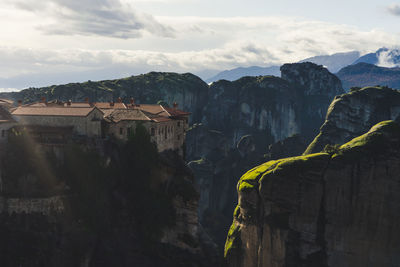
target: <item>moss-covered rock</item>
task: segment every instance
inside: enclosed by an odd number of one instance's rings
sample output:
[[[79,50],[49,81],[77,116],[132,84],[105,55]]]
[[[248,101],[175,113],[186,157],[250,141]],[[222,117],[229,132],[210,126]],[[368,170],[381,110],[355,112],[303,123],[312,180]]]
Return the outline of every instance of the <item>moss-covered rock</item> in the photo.
[[[320,151],[327,145],[343,144],[356,137],[361,135],[367,131],[374,125],[382,121],[389,120],[400,121],[400,91],[385,87],[378,87],[367,87],[336,97],[329,107],[325,121],[321,128],[320,132],[306,150],[305,154],[315,153]]]
[[[229,231],[225,249],[225,256],[229,266],[259,267],[264,266],[298,266],[302,267],[317,266],[392,266],[398,256],[400,244],[400,232],[396,227],[400,222],[397,215],[400,211],[400,206],[392,203],[400,201],[398,181],[400,170],[400,125],[393,121],[383,121],[373,126],[368,132],[342,145],[337,145],[325,152],[288,158],[267,162],[245,173],[238,182],[239,206],[235,209],[233,223]],[[366,252],[372,256],[365,258]]]

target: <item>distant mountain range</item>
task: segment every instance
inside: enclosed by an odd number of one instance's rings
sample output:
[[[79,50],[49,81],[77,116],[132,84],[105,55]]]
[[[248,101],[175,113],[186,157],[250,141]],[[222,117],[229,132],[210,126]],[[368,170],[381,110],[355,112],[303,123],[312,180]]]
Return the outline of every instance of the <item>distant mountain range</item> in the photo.
[[[363,56],[356,60],[353,64],[364,63],[372,64],[384,67],[398,67],[400,64],[400,51],[399,49],[395,49],[381,48],[374,53],[370,53]]]
[[[245,76],[263,76],[267,75],[280,76],[280,66],[273,66],[265,67],[254,66],[250,67],[240,67],[230,70],[223,71],[214,76],[204,80],[209,83],[224,79],[225,80],[233,81]],[[342,68],[351,64],[360,57],[360,53],[357,51],[351,51],[353,52],[342,53],[338,53],[331,55],[326,55],[313,57],[302,60],[298,63],[311,62],[316,64],[325,66],[330,72],[334,73],[338,71]]]
[[[360,56],[360,52],[354,51],[329,55],[316,56],[299,61],[299,63],[306,62],[311,62],[326,67],[330,72],[335,73],[342,79],[344,88],[348,90],[350,87],[357,86],[377,85],[378,84],[391,86],[400,89],[400,83],[397,82],[398,68],[400,65],[400,49],[395,49],[381,48],[375,52]],[[245,68],[241,67],[221,72],[205,81],[208,83],[223,79],[233,81],[245,76],[263,76],[267,75],[280,76],[279,66],[260,67],[254,66]],[[367,63],[367,65],[357,65],[360,63]],[[366,71],[366,73],[360,73],[360,71]]]
[[[262,67],[257,66],[254,66],[250,67],[241,67],[230,70],[223,71],[212,77],[205,80],[208,84],[209,83],[217,81],[222,80],[234,81],[241,78],[241,77],[248,76],[268,76],[266,75],[280,76],[280,66]]]
[[[344,67],[345,67],[352,64],[357,60],[360,58],[360,52],[356,51],[351,51],[353,52],[342,53],[338,53],[331,55],[316,56],[302,60],[298,63],[307,62],[311,62],[320,65],[322,65],[328,69],[331,73],[335,73],[337,72]]]
[[[400,89],[400,67],[390,68],[380,67],[375,65],[361,62],[357,64],[348,66],[339,71],[336,75],[342,82],[342,86],[346,91],[352,87],[358,87],[373,86],[377,85],[386,86],[397,89]]]

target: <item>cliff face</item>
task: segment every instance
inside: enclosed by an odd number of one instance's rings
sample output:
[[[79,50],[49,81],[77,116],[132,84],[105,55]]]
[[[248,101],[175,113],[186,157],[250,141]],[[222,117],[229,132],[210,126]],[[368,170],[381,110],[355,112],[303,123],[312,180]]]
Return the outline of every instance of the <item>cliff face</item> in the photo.
[[[391,89],[386,87],[367,87],[336,97],[329,107],[325,121],[322,126],[319,134],[309,146],[305,153],[307,154],[321,151],[327,144],[333,145],[338,144],[342,144],[359,135],[366,131],[375,124],[384,120],[394,120],[398,121],[400,118],[400,91]]]
[[[239,204],[235,210],[233,223],[229,231],[225,247],[225,255],[229,266],[263,267],[296,266],[353,266],[397,266],[399,262],[400,233],[397,229],[400,219],[397,215],[400,211],[399,177],[400,169],[400,126],[392,121],[386,121],[376,125],[367,133],[350,141],[333,151],[267,162],[247,172],[238,182]]]
[[[342,86],[341,82],[338,77],[330,73],[327,69],[320,65],[313,64],[308,62],[303,63],[285,64],[281,67],[281,77],[288,82],[302,86],[304,91],[302,92],[306,95],[320,95],[327,96],[332,98],[344,92]]]
[[[88,142],[84,142],[80,145],[70,144],[56,146],[35,144],[29,136],[23,133],[12,137],[8,145],[1,144],[4,157],[0,159],[0,233],[2,237],[0,244],[0,261],[2,266],[212,266],[217,266],[216,246],[204,232],[198,221],[198,195],[193,185],[194,176],[181,157],[172,152],[158,153],[147,137],[136,136],[126,144],[117,144],[110,141],[97,143],[95,148]]]
[[[282,67],[282,78],[269,76],[259,77],[245,77],[233,82],[221,80],[212,84],[208,92],[208,104],[203,108],[202,124],[195,124],[187,134],[187,158],[192,161],[189,165],[194,171],[200,190],[200,220],[206,228],[215,238],[219,244],[223,244],[224,236],[236,199],[235,185],[239,175],[265,161],[265,157],[274,158],[280,155],[294,155],[300,149],[292,143],[290,137],[300,133],[307,143],[316,135],[325,117],[326,110],[335,95],[343,92],[340,81],[332,74],[321,66],[310,63],[288,64]],[[282,140],[289,138],[287,141],[277,144],[269,149],[269,145]],[[305,145],[300,145],[301,152],[305,149]]]
[[[323,67],[310,63],[300,63],[296,64],[286,64],[281,67],[282,78],[270,76],[256,77],[245,77],[233,82],[222,80],[211,85],[208,94],[208,103],[203,110],[202,122],[211,129],[218,130],[230,136],[232,147],[236,145],[242,136],[250,134],[256,139],[257,144],[261,145],[264,141],[264,146],[283,139],[297,133],[307,134],[317,129],[324,118],[326,110],[329,104],[336,95],[344,93],[339,79]]]

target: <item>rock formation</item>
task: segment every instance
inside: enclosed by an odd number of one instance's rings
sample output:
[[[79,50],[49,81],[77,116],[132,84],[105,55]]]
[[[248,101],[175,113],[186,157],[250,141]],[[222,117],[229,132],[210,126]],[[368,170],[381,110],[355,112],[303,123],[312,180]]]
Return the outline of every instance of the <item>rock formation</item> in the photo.
[[[31,88],[15,93],[2,93],[0,97],[24,100],[26,102],[39,100],[43,95],[49,100],[58,98],[64,100],[83,101],[86,96],[92,101],[110,101],[119,97],[128,103],[130,97],[134,97],[138,103],[154,103],[161,100],[170,105],[176,101],[181,109],[192,112],[191,121],[193,125],[187,135],[186,150],[186,159],[193,162],[189,164],[195,174],[196,182],[200,190],[199,217],[205,227],[222,246],[236,199],[235,185],[239,176],[249,169],[260,164],[267,159],[296,154],[299,148],[290,141],[290,137],[300,133],[307,144],[316,135],[325,118],[326,110],[335,95],[343,93],[340,82],[336,77],[321,66],[309,63],[287,64],[282,67],[282,78],[269,76],[259,77],[245,77],[234,82],[218,81],[209,86],[192,74],[153,73],[115,80],[69,84],[42,88]],[[285,139],[289,140],[276,145],[269,149],[269,145]]]
[[[238,176],[269,158],[295,155],[304,151],[306,146],[317,133],[325,118],[326,111],[334,96],[344,92],[339,79],[321,66],[310,63],[300,64],[287,64],[281,67],[283,79],[271,76],[257,77],[245,77],[233,82],[223,80],[214,83],[210,86],[208,94],[208,103],[204,108],[202,114],[202,124],[195,125],[188,133],[187,152],[188,160],[194,161],[188,164],[194,171],[200,190],[200,218],[202,223],[220,245],[225,238],[223,234],[227,229],[231,214],[235,206],[236,198],[235,186]],[[305,141],[297,145],[290,141],[302,139],[290,138],[299,133]],[[278,143],[269,149],[269,145],[287,138],[286,142]]]
[[[319,134],[309,146],[305,153],[307,154],[321,151],[327,144],[333,145],[338,144],[342,144],[363,133],[375,124],[384,120],[400,120],[400,91],[391,89],[387,87],[368,87],[355,90],[347,94],[341,95],[336,97],[329,107],[325,121],[322,126]]]
[[[234,219],[226,240],[225,251],[228,266],[265,267],[302,267],[323,266],[330,267],[399,266],[400,233],[397,229],[400,219],[398,215],[400,211],[400,126],[392,121],[384,121],[374,126],[366,133],[331,151],[271,161],[252,169],[242,176],[237,186],[239,202],[234,214]]]
[[[295,85],[297,85],[303,88],[303,95],[317,95],[326,96],[332,98],[339,94],[343,93],[343,90],[341,82],[338,77],[330,73],[327,69],[320,65],[313,64],[308,62],[303,63],[285,64],[281,67],[281,78]]]
[[[80,140],[80,144],[50,145],[35,144],[29,135],[22,133],[15,136],[11,135],[8,145],[1,144],[4,157],[0,158],[0,255],[2,266],[157,266],[217,266],[218,260],[215,245],[201,227],[198,218],[198,194],[194,187],[194,176],[180,156],[172,152],[164,152],[158,155],[156,149],[148,139],[134,139],[122,145],[111,141],[97,142],[95,146],[88,141]]]

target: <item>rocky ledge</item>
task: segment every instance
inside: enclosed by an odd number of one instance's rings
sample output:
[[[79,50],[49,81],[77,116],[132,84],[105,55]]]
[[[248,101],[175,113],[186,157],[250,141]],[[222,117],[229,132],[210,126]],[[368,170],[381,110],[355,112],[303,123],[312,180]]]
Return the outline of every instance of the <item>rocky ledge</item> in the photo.
[[[364,133],[375,124],[381,121],[388,120],[400,121],[400,91],[386,87],[378,87],[353,88],[350,93],[337,96],[331,104],[328,109],[325,122],[322,126],[319,134],[309,146],[304,154],[316,153],[320,151],[328,144],[333,145],[338,144],[342,144]]]
[[[400,231],[398,231],[400,206],[400,126],[392,121],[384,121],[374,126],[366,133],[341,146],[333,147],[324,152],[302,156],[270,161],[251,170],[242,176],[238,183],[239,204],[235,210],[233,223],[229,231],[225,247],[225,256],[229,266],[297,267],[328,266],[356,267],[373,266],[398,266],[400,261]]]

